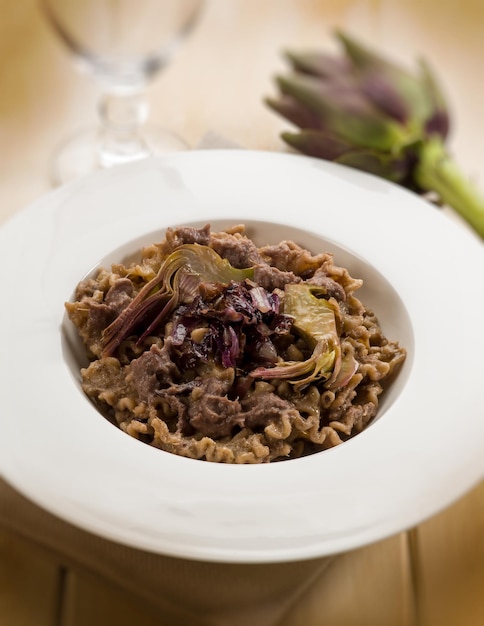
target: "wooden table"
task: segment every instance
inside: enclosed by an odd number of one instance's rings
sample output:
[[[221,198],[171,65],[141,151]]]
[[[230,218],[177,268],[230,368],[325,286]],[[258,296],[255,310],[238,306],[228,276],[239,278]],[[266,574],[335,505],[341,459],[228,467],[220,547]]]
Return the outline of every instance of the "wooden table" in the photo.
[[[331,31],[341,26],[406,63],[423,54],[430,61],[446,89],[453,113],[452,149],[464,171],[484,187],[484,126],[482,122],[484,103],[480,66],[484,53],[484,5],[477,0],[454,1],[414,0],[209,0],[198,27],[169,68],[153,83],[149,90],[152,118],[181,134],[195,148],[207,132],[214,132],[248,149],[284,150],[278,134],[287,125],[264,106],[261,98],[274,92],[272,77],[284,67],[280,54],[284,48],[332,47]],[[316,580],[289,612],[279,626],[353,626],[480,626],[484,621],[484,484],[479,485],[448,509],[407,532],[337,558],[321,580]],[[35,0],[0,0],[0,218],[1,222],[49,189],[49,159],[58,144],[72,130],[96,121],[97,90],[90,80],[74,71],[70,59],[44,23]],[[35,545],[28,544],[10,531],[0,532],[0,622],[13,626],[73,626],[107,624],[148,626],[166,624],[136,597],[101,580]]]

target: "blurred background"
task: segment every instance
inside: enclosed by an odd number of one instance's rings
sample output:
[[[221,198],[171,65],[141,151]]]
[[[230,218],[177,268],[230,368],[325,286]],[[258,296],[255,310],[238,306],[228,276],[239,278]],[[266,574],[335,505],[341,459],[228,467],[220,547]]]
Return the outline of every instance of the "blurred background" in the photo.
[[[173,60],[149,85],[150,120],[168,127],[182,136],[194,148],[207,132],[214,132],[243,147],[276,151],[283,147],[278,136],[280,130],[289,126],[263,105],[263,97],[274,93],[273,76],[285,68],[282,56],[284,49],[334,48],[333,28],[341,27],[411,67],[419,56],[424,56],[432,65],[445,89],[453,114],[451,145],[463,169],[473,178],[479,178],[482,131],[480,116],[484,103],[484,93],[479,87],[479,67],[483,52],[482,26],[483,8],[479,0],[454,1],[409,0],[208,0],[198,23]],[[95,122],[99,88],[90,77],[75,70],[72,59],[41,13],[39,0],[0,0],[0,137],[3,146],[0,171],[2,216],[9,214],[47,189],[49,158],[69,133]]]
[[[151,120],[183,136],[190,150],[209,145],[233,145],[256,150],[287,151],[279,135],[290,125],[268,109],[262,99],[275,93],[274,76],[286,68],[281,54],[287,49],[334,49],[333,29],[340,27],[410,68],[423,55],[438,75],[451,108],[452,126],[449,146],[465,173],[484,188],[484,92],[481,88],[481,66],[484,55],[484,4],[477,0],[239,0],[207,0],[199,20],[170,63],[154,78],[147,90]],[[389,626],[481,626],[484,622],[484,485],[480,485],[450,508],[415,529],[337,559],[319,580],[314,580],[281,621],[279,626]],[[101,90],[89,75],[76,70],[73,60],[42,14],[39,0],[0,0],[0,223],[51,189],[50,166],[52,157],[63,140],[76,129],[97,123],[96,108]],[[43,545],[42,537],[25,537],[20,520],[16,520],[10,501],[0,501],[3,518],[8,520],[0,530],[0,624],[7,626],[91,626],[105,624],[149,626],[170,624],[155,607],[140,599],[132,580],[124,587],[83,568]]]

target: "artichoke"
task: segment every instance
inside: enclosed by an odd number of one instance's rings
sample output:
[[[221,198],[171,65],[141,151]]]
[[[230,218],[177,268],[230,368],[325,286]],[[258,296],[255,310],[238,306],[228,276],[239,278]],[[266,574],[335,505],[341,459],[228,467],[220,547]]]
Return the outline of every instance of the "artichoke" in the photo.
[[[254,268],[241,269],[233,267],[228,260],[219,256],[216,251],[206,246],[194,243],[181,245],[164,259],[156,276],[142,287],[136,296],[111,324],[103,331],[103,356],[112,356],[121,343],[125,339],[139,326],[143,327],[138,343],[142,342],[173,310],[180,303],[192,302],[198,292],[199,285],[203,281],[226,284],[233,280],[238,282],[254,276]]]
[[[287,379],[297,387],[303,387],[321,378],[326,380],[336,378],[341,365],[339,337],[337,331],[336,315],[339,311],[338,305],[334,301],[316,297],[323,290],[311,284],[296,284],[286,284],[284,290],[285,296],[284,313],[294,318],[294,327],[313,349],[310,357],[304,361],[285,361],[274,367],[263,367],[252,371],[250,375],[255,378],[273,379],[280,378]],[[336,365],[338,370],[334,372]]]
[[[453,207],[484,239],[484,200],[479,193],[462,174],[446,147],[450,124],[450,117],[444,96],[429,66],[424,60],[420,60],[417,73],[412,73],[369,49],[345,33],[337,32],[336,36],[342,46],[343,55],[332,55],[321,52],[288,52],[286,56],[290,67],[288,74],[277,77],[278,96],[264,100],[269,107],[298,128],[298,132],[282,132],[282,139],[292,148],[307,155],[336,162],[372,173],[406,187],[418,193],[433,195],[438,203]]]

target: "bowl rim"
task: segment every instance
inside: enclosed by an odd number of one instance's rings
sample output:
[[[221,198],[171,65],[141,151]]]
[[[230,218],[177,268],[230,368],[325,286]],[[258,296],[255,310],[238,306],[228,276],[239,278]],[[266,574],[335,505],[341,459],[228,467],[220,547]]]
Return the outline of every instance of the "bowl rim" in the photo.
[[[474,388],[465,398],[450,389],[444,403],[441,396],[446,350],[440,339],[447,326],[440,314],[464,317],[458,300],[471,288],[479,303],[484,303],[484,289],[474,281],[483,248],[475,238],[418,197],[375,177],[303,156],[229,150],[182,153],[101,172],[61,188],[15,215],[0,231],[0,261],[15,253],[21,237],[31,256],[19,261],[16,276],[7,277],[6,288],[12,291],[19,279],[33,278],[33,293],[20,295],[11,311],[2,311],[0,321],[18,331],[5,339],[13,363],[1,365],[0,373],[17,399],[24,389],[17,375],[21,368],[29,379],[31,397],[24,397],[21,406],[8,394],[2,394],[6,409],[3,415],[21,414],[21,419],[0,418],[6,436],[0,444],[0,471],[11,484],[40,505],[67,521],[107,538],[139,548],[179,557],[232,562],[273,562],[324,556],[363,545],[408,528],[454,501],[482,477],[483,468],[478,439],[484,432],[475,410],[483,404]],[[100,418],[87,399],[82,399],[62,356],[59,331],[64,313],[58,305],[67,299],[80,278],[104,256],[129,240],[168,226],[198,220],[226,219],[227,206],[239,217],[254,220],[269,216],[285,227],[298,227],[304,217],[312,232],[318,232],[377,268],[405,303],[415,340],[413,360],[404,386],[383,419],[333,451],[281,463],[258,466],[223,466],[164,454],[129,437]],[[468,369],[456,372],[454,380],[478,389],[477,358],[472,342],[484,344],[476,307],[465,313],[469,328],[458,328]],[[462,432],[449,432],[458,407],[477,436],[472,441]],[[36,397],[49,417],[41,425],[31,416]],[[38,360],[28,365],[14,354],[34,346]],[[468,272],[464,275],[449,256],[449,242]],[[31,441],[24,440],[24,451],[5,442],[21,440],[27,426]],[[427,445],[436,422],[449,428]],[[449,279],[453,281],[455,303],[445,297]],[[39,304],[33,319],[28,307],[32,294]],[[424,441],[408,436],[417,425]],[[318,203],[318,193],[331,203],[331,207]],[[338,482],[320,480],[321,476],[338,476]],[[73,480],[81,471],[84,479],[75,486]],[[426,288],[425,312],[420,290]],[[290,210],[296,203],[304,205],[295,212]],[[160,212],[169,204],[170,214]]]

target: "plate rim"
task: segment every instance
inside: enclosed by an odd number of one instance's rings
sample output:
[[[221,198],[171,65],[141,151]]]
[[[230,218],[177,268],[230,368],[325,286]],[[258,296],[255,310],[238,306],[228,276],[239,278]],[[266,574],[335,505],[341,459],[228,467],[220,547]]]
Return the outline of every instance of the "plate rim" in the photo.
[[[332,541],[319,538],[315,543],[307,543],[302,547],[293,536],[293,545],[282,548],[282,539],[276,548],[250,547],[251,540],[244,536],[240,549],[228,544],[230,533],[217,545],[207,546],[203,537],[195,544],[187,542],[186,538],[180,537],[177,544],[173,541],[141,535],[141,530],[136,528],[137,516],[130,520],[132,528],[119,528],[117,524],[124,511],[120,508],[111,520],[107,514],[101,521],[95,511],[89,510],[88,502],[84,501],[85,510],[79,509],[79,503],[68,503],[65,492],[62,499],[52,493],[37,494],[24,470],[18,470],[0,459],[0,470],[12,485],[37,504],[72,523],[104,537],[144,549],[180,557],[233,562],[267,562],[295,560],[326,555],[357,547],[381,539],[407,527],[410,522],[424,519],[445,507],[482,478],[482,467],[471,470],[467,469],[465,479],[457,480],[449,494],[439,493],[439,507],[421,502],[422,510],[421,514],[406,515],[398,519],[382,516],[374,519],[374,525],[364,525],[355,529],[351,536],[344,535],[339,537],[334,531]],[[0,241],[24,228],[32,218],[34,222],[41,216],[53,218],[47,227],[51,235],[59,225],[54,218],[62,219],[61,210],[66,211],[66,205],[79,195],[92,192],[96,197],[96,187],[105,185],[111,189],[108,194],[120,195],[116,185],[122,179],[135,186],[145,178],[150,179],[168,167],[184,173],[188,170],[193,176],[194,162],[203,169],[205,163],[228,169],[227,163],[231,162],[253,173],[258,164],[277,169],[293,168],[298,176],[310,170],[307,180],[315,178],[314,170],[321,173],[326,182],[338,176],[343,182],[343,186],[362,183],[369,189],[378,191],[413,207],[417,204],[422,211],[431,214],[425,202],[407,191],[372,176],[343,167],[298,155],[232,150],[211,150],[167,156],[160,159],[150,159],[143,163],[118,168],[109,172],[102,172],[70,184],[45,196],[14,215],[0,229]],[[452,223],[453,232],[466,259],[477,259],[482,253],[482,247],[473,237]],[[369,439],[362,434],[342,446],[337,454],[343,457],[350,457],[350,450],[356,449],[360,455],[363,441]],[[448,236],[447,218],[428,217],[430,223],[445,226]],[[268,538],[267,518],[264,528],[255,529],[263,538],[260,543]],[[195,508],[199,516],[209,515],[202,503],[198,502]],[[238,476],[241,469],[253,475],[255,471],[244,466],[231,473]],[[216,471],[212,467],[201,472],[213,478]],[[367,432],[387,431],[388,427],[384,425],[377,429],[373,426]],[[168,465],[181,468],[179,459],[173,459]],[[185,502],[184,515],[193,507],[193,503]],[[135,448],[132,444],[122,443],[120,447],[124,450]],[[239,504],[235,501],[231,503],[241,516]],[[379,442],[384,435],[375,435],[371,438]],[[61,375],[61,368],[55,366],[52,370]],[[128,224],[120,224],[122,232],[126,231]],[[357,503],[363,510],[366,506],[363,500]],[[309,459],[303,463],[312,467],[314,463]],[[275,473],[273,469],[264,469],[265,474]],[[417,448],[412,451],[418,456],[423,453]],[[417,236],[418,243],[421,247],[424,243]],[[288,525],[294,518],[288,514]],[[165,181],[163,185],[168,186],[174,182]],[[152,215],[145,221],[152,224]],[[289,481],[287,469],[283,473]],[[82,237],[88,237],[89,233],[83,232]],[[83,518],[79,524],[79,513]],[[6,447],[0,443],[0,450]],[[31,231],[29,238],[35,237]],[[234,522],[239,532],[243,532]],[[345,506],[339,501],[339,507]],[[430,257],[429,262],[436,260]],[[255,521],[251,518],[245,521]]]

